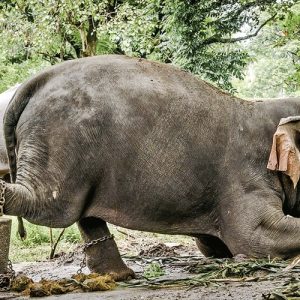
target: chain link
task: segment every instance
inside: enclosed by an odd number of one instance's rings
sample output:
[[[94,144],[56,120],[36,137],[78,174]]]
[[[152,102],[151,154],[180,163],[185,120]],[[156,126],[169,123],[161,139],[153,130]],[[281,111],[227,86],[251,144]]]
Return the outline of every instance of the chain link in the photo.
[[[6,185],[5,181],[1,180],[0,181],[0,216],[3,216],[4,212],[5,197]]]
[[[82,247],[82,252],[84,256],[80,264],[80,267],[78,271],[77,270],[77,274],[82,274],[83,272],[83,268],[86,267],[86,250],[91,247],[98,244],[99,243],[115,238],[114,237],[111,233],[111,235],[102,237],[97,239],[95,239],[89,242],[86,242]]]
[[[13,269],[12,263],[8,259],[7,272],[3,274],[0,274],[0,292],[2,292],[9,291],[11,287],[12,282],[15,277],[15,272]],[[89,248],[102,242],[104,242],[110,239],[112,239],[115,237],[112,235],[108,235],[110,236],[105,236],[91,241],[84,244],[83,244],[82,248],[82,252],[84,255],[84,257],[81,263],[80,262],[80,267],[78,271],[77,270],[77,274],[81,274],[83,270],[83,269],[86,265],[86,250]]]
[[[9,259],[7,267],[7,272],[3,274],[0,274],[0,292],[2,292],[9,291],[11,287],[12,282],[15,277],[15,272],[13,269],[11,261]]]
[[[12,282],[15,277],[15,272],[13,269],[12,263],[8,259],[7,272],[3,274],[0,274],[0,292],[2,292],[9,291],[11,287]],[[112,235],[108,235],[110,236],[105,236],[85,243],[82,247],[82,252],[84,255],[84,257],[80,264],[80,267],[76,274],[80,274],[83,272],[83,268],[86,267],[86,250],[89,248],[102,242],[104,242],[110,239],[112,239],[115,237]]]
[[[8,259],[7,272],[3,274],[0,274],[0,292],[2,292],[9,291],[11,287],[12,282],[15,277],[15,272],[13,269],[12,263]],[[82,252],[84,256],[83,260],[81,261],[79,271],[78,269],[77,274],[81,274],[83,272],[83,268],[86,267],[86,250],[89,248],[102,242],[104,242],[110,239],[112,239],[115,237],[112,235],[108,235],[110,236],[105,236],[85,243],[82,247]]]
[[[13,269],[12,264],[10,260],[8,260],[7,269],[6,273],[0,274],[0,291],[9,291],[11,286],[12,281],[15,277],[15,272]],[[4,211],[5,197],[6,185],[5,181],[1,180],[0,181],[0,216],[3,216]]]

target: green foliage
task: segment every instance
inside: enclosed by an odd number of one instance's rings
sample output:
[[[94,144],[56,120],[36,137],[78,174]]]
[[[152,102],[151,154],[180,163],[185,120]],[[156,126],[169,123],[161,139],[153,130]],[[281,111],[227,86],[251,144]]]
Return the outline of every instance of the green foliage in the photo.
[[[153,279],[161,276],[165,274],[164,270],[161,267],[157,262],[152,262],[152,263],[146,266],[144,271],[143,276],[144,277],[148,279]]]
[[[100,35],[99,36],[96,48],[96,54],[99,55],[108,54],[117,53],[117,47],[115,43],[111,40],[109,35],[105,32]]]
[[[23,241],[22,242],[24,246],[30,246],[41,245],[45,243],[49,243],[49,230],[48,232],[41,228],[42,227],[34,226],[30,226],[27,234],[28,234],[27,238]]]
[[[111,21],[107,23],[103,30],[107,32],[112,40],[118,48],[119,52],[124,53],[130,56],[145,57],[143,58],[150,57],[159,59],[159,53],[157,57],[156,52],[160,52],[159,48],[155,48],[161,43],[160,38],[159,31],[162,25],[159,14],[160,5],[160,1],[151,1],[142,0],[138,1],[130,1],[124,2],[124,4],[117,7],[115,17]]]
[[[276,22],[270,24],[264,28],[259,36],[249,44],[248,40],[244,45],[248,52],[252,62],[248,66],[244,81],[238,80],[234,80],[233,85],[237,90],[239,95],[250,98],[273,97],[283,97],[289,95],[300,96],[300,42],[299,37],[295,32],[300,30],[299,24],[300,20],[300,5],[295,5],[284,15]]]
[[[248,34],[255,32],[263,20],[269,20],[265,15],[261,16],[263,11],[268,11],[272,12],[275,8],[280,11],[291,5],[292,1],[281,1],[280,5],[270,1],[225,1],[220,3],[219,1],[183,1],[179,0],[173,1],[166,1],[169,10],[167,16],[165,28],[170,38],[171,44],[173,48],[171,61],[177,63],[184,68],[216,83],[221,87],[228,90],[232,90],[231,81],[232,77],[242,78],[244,68],[249,61],[249,56],[246,49],[237,44],[224,46],[225,43],[230,44],[241,39],[241,36],[235,36],[235,34],[240,34],[241,28],[247,25],[251,31]],[[243,36],[247,36],[246,32]]]
[[[21,83],[40,70],[48,66],[47,62],[41,59],[36,58],[34,59],[25,60],[20,63],[13,63],[2,61],[0,59],[0,93],[6,90],[17,83]]]
[[[23,63],[28,60],[32,63],[42,61],[54,64],[63,60],[98,54],[116,53],[152,59],[177,65],[215,83],[225,89],[232,90],[231,78],[243,78],[245,66],[249,63],[249,54],[247,49],[241,45],[233,42],[240,39],[241,28],[248,26],[249,31],[243,35],[255,33],[272,14],[275,20],[275,11],[280,18],[289,13],[287,9],[297,0],[284,0],[275,2],[270,0],[253,1],[247,0],[232,1],[154,0],[84,0],[74,1],[64,0],[60,1],[50,0],[41,1],[35,0],[16,0],[2,2],[0,8],[0,35],[3,43],[0,47],[0,70],[9,65],[10,72],[19,74],[20,78],[24,78],[30,74],[25,70],[18,69],[17,65]],[[295,18],[291,18],[286,24],[290,27],[297,22]],[[8,87],[12,80],[2,84],[1,89]],[[6,72],[7,77],[17,77]]]
[[[82,240],[78,229],[77,226],[74,225],[68,228],[67,228],[63,236],[62,241],[70,243],[80,243]]]
[[[23,242],[16,233],[17,231],[17,224],[15,218],[13,219],[12,238],[12,243],[13,247],[29,248],[47,244],[49,247],[49,251],[48,256],[50,252],[50,232],[49,228],[32,224],[26,221],[25,220],[25,225],[27,233],[27,237]],[[61,240],[62,243],[77,243],[81,242],[81,239],[79,231],[76,225],[71,225],[73,226],[67,228]],[[53,229],[53,237],[54,241],[56,241],[62,229]]]
[[[293,6],[291,10],[285,15],[281,23],[279,23],[280,29],[280,33],[281,33],[277,39],[277,45],[282,48],[288,48],[288,52],[294,65],[294,72],[288,77],[288,81],[291,85],[296,86],[299,90],[300,86],[300,41],[299,37],[300,29],[300,4]]]
[[[285,97],[288,95],[293,95],[295,96],[300,95],[297,86],[300,81],[298,81],[298,84],[294,84],[288,79],[293,77],[295,80],[294,73],[294,67],[291,61],[284,57],[279,56],[282,52],[274,50],[269,52],[270,56],[266,55],[256,56],[257,60],[250,64],[244,80],[234,80],[233,84],[239,96],[249,98],[276,98]]]

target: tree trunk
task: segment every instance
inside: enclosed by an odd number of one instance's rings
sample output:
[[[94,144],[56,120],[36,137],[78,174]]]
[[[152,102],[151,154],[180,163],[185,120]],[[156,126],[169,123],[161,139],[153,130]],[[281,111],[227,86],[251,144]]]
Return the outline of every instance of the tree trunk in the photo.
[[[85,46],[82,50],[82,55],[83,57],[92,56],[96,55],[97,39],[97,31],[96,33],[97,26],[99,22],[94,20],[92,16],[89,16],[88,22],[89,22],[88,30],[86,34],[85,35],[81,34],[82,39],[84,36],[85,40],[86,41],[82,41],[85,45]]]

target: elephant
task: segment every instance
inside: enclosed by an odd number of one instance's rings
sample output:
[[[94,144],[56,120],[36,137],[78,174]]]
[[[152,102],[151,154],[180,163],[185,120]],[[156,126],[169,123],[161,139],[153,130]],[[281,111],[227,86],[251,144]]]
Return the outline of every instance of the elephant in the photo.
[[[131,229],[158,233],[187,235],[196,239],[198,247],[206,256],[221,257],[231,257],[241,253],[253,257],[292,257],[300,253],[300,191],[298,185],[300,169],[300,98],[263,101],[249,101],[241,99],[221,90],[189,73],[167,64],[119,55],[104,55],[68,61],[51,67],[32,77],[19,88],[8,106],[4,118],[4,133],[9,161],[12,183],[1,184],[5,196],[4,213],[22,217],[33,223],[51,227],[67,227],[76,222],[85,242],[97,241],[87,248],[87,263],[90,270],[100,273],[110,273],[117,281],[135,276],[122,260],[116,244],[107,227],[107,223]]]

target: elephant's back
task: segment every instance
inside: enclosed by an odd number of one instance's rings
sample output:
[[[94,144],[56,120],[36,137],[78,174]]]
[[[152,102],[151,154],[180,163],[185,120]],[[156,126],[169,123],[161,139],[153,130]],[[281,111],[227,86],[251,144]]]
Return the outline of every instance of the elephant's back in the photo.
[[[214,119],[221,115],[230,117],[236,102],[244,102],[218,89],[188,73],[172,66],[142,59],[138,59],[115,55],[96,56],[62,63],[48,69],[29,80],[22,88],[18,98],[30,99],[26,106],[26,110],[22,111],[22,118],[28,120],[33,113],[37,117],[32,121],[38,123],[45,121],[45,114],[51,115],[47,121],[56,123],[69,118],[78,122],[90,120],[101,120],[109,118],[118,122],[139,122],[143,118],[150,123],[166,113],[170,112],[177,121],[197,115],[197,117],[203,125],[208,124],[205,119]],[[16,102],[14,107],[20,107]],[[23,101],[18,99],[14,102]]]
[[[19,139],[27,140],[26,144],[27,150],[35,140],[41,141],[41,147],[47,149],[47,154],[51,159],[61,155],[56,152],[64,149],[66,156],[65,160],[69,159],[68,152],[76,152],[83,156],[90,156],[94,160],[108,162],[113,156],[114,163],[125,168],[133,168],[132,172],[137,174],[139,167],[145,171],[157,168],[157,177],[162,176],[161,180],[169,179],[167,172],[174,172],[174,181],[182,172],[181,168],[186,167],[185,181],[193,173],[195,168],[204,172],[210,168],[217,168],[223,149],[228,143],[229,125],[235,112],[237,99],[219,90],[187,73],[174,67],[154,62],[113,55],[88,58],[62,63],[41,73],[22,86],[17,96],[30,98],[16,125],[16,133]],[[164,174],[159,174],[162,164],[166,164]],[[64,168],[64,160],[60,158],[60,168]],[[94,157],[96,151],[101,159]],[[214,147],[217,140],[220,147]],[[214,149],[213,153],[208,149]]]
[[[37,101],[48,100],[48,95],[52,95],[59,92],[64,96],[64,92],[83,93],[90,96],[96,100],[100,98],[104,95],[111,100],[115,99],[119,101],[129,95],[133,99],[137,101],[143,101],[150,97],[152,102],[156,99],[166,98],[166,102],[160,103],[162,105],[167,105],[179,98],[181,103],[195,106],[200,105],[212,108],[211,106],[214,101],[220,103],[224,100],[236,100],[238,99],[218,89],[189,73],[173,66],[143,59],[130,58],[125,56],[115,55],[104,55],[100,56],[79,59],[65,62],[49,68],[29,80],[22,88],[25,90],[35,91],[29,96],[36,96]],[[73,101],[78,103],[84,105],[87,99],[81,96],[81,103],[73,96]],[[72,97],[68,100],[72,102]]]

